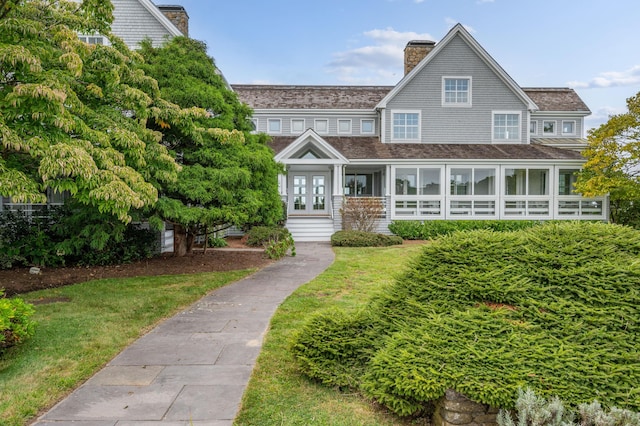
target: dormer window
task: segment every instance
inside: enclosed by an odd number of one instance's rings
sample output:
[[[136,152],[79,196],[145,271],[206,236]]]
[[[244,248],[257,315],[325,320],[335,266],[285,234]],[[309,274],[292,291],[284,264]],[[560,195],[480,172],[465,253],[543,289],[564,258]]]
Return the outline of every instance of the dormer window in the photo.
[[[448,77],[443,77],[442,92],[442,106],[471,106],[471,77]]]
[[[575,131],[576,126],[576,122],[572,120],[573,121],[563,121],[562,124],[562,134],[565,135],[575,135],[576,133],[576,129]]]
[[[95,35],[79,35],[78,38],[82,41],[88,44],[96,45],[100,45],[109,44],[106,41],[105,37],[97,34]]]
[[[279,119],[269,119],[268,122],[268,133],[273,134],[277,134],[281,133],[281,120]]]

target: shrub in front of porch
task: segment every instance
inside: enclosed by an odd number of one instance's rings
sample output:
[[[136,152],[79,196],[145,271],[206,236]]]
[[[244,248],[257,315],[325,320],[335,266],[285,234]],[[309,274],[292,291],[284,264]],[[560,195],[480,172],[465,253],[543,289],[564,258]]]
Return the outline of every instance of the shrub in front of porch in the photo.
[[[540,221],[522,220],[435,220],[431,221],[403,220],[398,220],[392,222],[388,227],[392,233],[401,237],[406,240],[427,240],[432,239],[458,231],[467,231],[472,230],[485,229],[502,232],[507,231],[514,231],[529,228],[544,223]]]
[[[381,234],[377,233],[352,230],[350,231],[339,231],[333,234],[331,238],[331,242],[332,246],[351,247],[381,247],[402,244],[403,240],[401,237]]]
[[[640,232],[627,227],[589,222],[554,222],[515,232],[495,232],[484,230],[455,233],[432,241],[393,284],[383,288],[361,312],[341,315],[331,312],[315,316],[294,341],[292,347],[303,373],[328,385],[355,388],[400,415],[416,415],[451,388],[475,401],[501,408],[513,409],[519,388],[530,388],[544,397],[556,395],[571,405],[598,400],[604,405],[640,411],[640,363],[638,357],[640,346]],[[363,330],[353,336],[343,326]]]

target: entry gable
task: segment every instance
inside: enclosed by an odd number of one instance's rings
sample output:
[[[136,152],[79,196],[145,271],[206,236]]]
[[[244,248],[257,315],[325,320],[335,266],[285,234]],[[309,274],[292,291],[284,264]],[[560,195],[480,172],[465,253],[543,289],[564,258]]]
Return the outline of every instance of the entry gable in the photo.
[[[308,129],[288,146],[275,156],[275,161],[285,164],[289,164],[294,163],[298,164],[302,163],[309,164],[348,164],[347,158],[334,148],[314,131],[312,129]]]
[[[537,106],[525,92],[520,87],[506,72],[470,34],[460,23],[453,27],[441,41],[437,43],[424,59],[417,65],[380,101],[376,107],[378,109],[383,109],[387,108],[389,103],[394,100],[413,79],[422,73],[424,69],[440,55],[452,41],[461,38],[469,47],[506,86],[524,103],[529,111],[539,110]],[[460,71],[451,70],[451,75],[455,75]]]

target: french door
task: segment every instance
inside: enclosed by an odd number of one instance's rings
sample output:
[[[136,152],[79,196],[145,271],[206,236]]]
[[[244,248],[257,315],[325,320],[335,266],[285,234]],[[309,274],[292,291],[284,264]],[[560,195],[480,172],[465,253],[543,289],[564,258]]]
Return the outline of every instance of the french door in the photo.
[[[293,172],[291,176],[289,192],[289,211],[291,214],[310,215],[322,215],[328,213],[328,203],[327,194],[329,186],[329,175],[324,173],[303,173]]]

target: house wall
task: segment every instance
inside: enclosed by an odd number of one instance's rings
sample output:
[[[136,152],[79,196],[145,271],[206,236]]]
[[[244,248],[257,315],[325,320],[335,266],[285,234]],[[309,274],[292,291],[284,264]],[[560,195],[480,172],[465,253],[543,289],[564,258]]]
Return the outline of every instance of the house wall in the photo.
[[[145,7],[135,0],[112,0],[114,7],[114,21],[112,27],[112,33],[117,35],[131,48],[137,48],[140,42],[147,37],[152,40],[154,46],[160,46],[170,34],[167,30]]]
[[[521,113],[521,135],[519,143],[528,143],[527,105],[508,87],[466,43],[461,37],[457,36],[412,79],[387,105],[384,115],[384,142],[392,142],[392,110],[421,110],[421,143],[456,144],[475,143],[492,143],[492,111],[512,111]],[[443,76],[471,77],[472,81],[471,93],[472,103],[471,107],[460,106],[454,107],[442,107],[442,94]],[[516,140],[509,143],[518,143]]]
[[[532,122],[536,122],[536,133],[531,133],[531,137],[546,138],[544,137],[561,138],[580,138],[584,137],[584,121],[583,117],[578,117],[560,113],[532,113],[530,121]],[[543,121],[556,121],[556,131],[555,135],[543,134]],[[571,121],[575,122],[575,134],[564,134],[562,131],[562,125],[563,121]]]
[[[255,111],[253,117],[257,132],[262,132],[276,136],[298,136],[308,129],[314,129],[319,135],[326,136],[371,136],[380,134],[378,115],[374,112],[368,111],[358,112],[348,111],[341,113],[314,112],[312,111],[299,113],[285,112],[278,113]],[[361,128],[361,123],[363,119],[374,119],[374,133],[362,133]],[[351,120],[351,132],[343,133],[338,133],[338,120]],[[277,133],[269,131],[269,119],[281,120],[281,131]],[[328,126],[327,132],[321,132],[316,129],[316,120],[327,120]],[[292,131],[292,120],[304,120],[303,130],[298,132]]]

